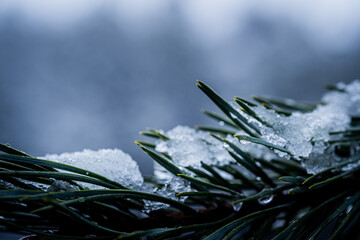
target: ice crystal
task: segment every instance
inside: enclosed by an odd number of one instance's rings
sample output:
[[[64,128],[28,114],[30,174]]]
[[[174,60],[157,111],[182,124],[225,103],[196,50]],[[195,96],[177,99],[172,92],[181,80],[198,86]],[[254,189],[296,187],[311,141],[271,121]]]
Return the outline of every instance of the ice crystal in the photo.
[[[187,192],[191,190],[190,183],[180,177],[172,177],[171,179],[164,184],[164,186],[157,188],[142,186],[142,190],[146,192],[158,195],[174,200],[178,201],[183,202],[185,201],[187,197],[177,197],[176,194],[179,193],[183,192]],[[145,201],[144,212],[148,212],[156,210],[163,208],[168,207],[168,204],[162,203],[161,202]]]
[[[79,187],[73,185],[68,182],[61,180],[57,180],[53,182],[50,187],[47,188],[47,191],[55,192],[56,191],[74,191],[79,190]]]
[[[262,205],[266,205],[270,203],[273,199],[273,195],[268,195],[263,197],[262,197],[258,199],[258,203]]]
[[[232,204],[233,208],[233,210],[237,212],[240,211],[241,207],[242,209],[243,203],[244,202],[237,202],[239,203],[234,203]]]

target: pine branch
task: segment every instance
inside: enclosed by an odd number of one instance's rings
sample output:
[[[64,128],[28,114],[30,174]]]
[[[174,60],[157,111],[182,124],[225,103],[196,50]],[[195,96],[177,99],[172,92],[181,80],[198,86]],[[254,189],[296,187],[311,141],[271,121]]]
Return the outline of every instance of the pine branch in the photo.
[[[163,196],[154,190],[171,186],[171,182],[164,182],[156,176],[146,178],[143,186],[132,189],[97,173],[73,166],[38,158],[34,158],[7,145],[0,144],[0,173],[0,225],[3,230],[31,233],[46,239],[229,239],[348,239],[355,236],[360,237],[357,230],[360,213],[360,188],[358,184],[360,177],[360,152],[355,150],[359,148],[360,117],[352,116],[350,125],[345,129],[329,132],[329,140],[322,140],[332,152],[326,155],[329,161],[334,160],[336,164],[314,174],[309,172],[306,163],[311,157],[298,156],[289,148],[289,144],[278,145],[265,135],[264,129],[277,133],[276,122],[272,123],[258,112],[261,105],[266,107],[271,114],[278,114],[283,119],[293,114],[312,113],[318,106],[298,102],[288,99],[261,97],[253,97],[260,105],[236,97],[235,101],[241,109],[230,104],[206,84],[199,81],[197,85],[219,108],[225,115],[224,117],[214,113],[203,111],[206,115],[222,123],[220,127],[197,127],[199,132],[210,132],[210,136],[201,135],[199,142],[205,146],[217,144],[226,148],[230,161],[224,164],[218,161],[211,163],[204,161],[195,166],[182,164],[168,151],[157,152],[159,144],[170,144],[174,143],[172,135],[158,130],[148,129],[140,134],[151,138],[156,142],[136,141],[141,149],[162,168],[173,179],[179,179],[192,187],[189,191],[176,191],[173,197]],[[345,94],[347,89],[329,85],[330,90]],[[83,182],[90,183],[98,188],[93,191],[83,186]],[[68,189],[55,189],[53,185],[59,182]],[[310,139],[308,143],[314,145],[320,140]],[[152,203],[162,207],[152,209]],[[176,198],[187,198],[183,203]],[[247,151],[245,146],[252,146]],[[266,155],[258,155],[259,151]]]

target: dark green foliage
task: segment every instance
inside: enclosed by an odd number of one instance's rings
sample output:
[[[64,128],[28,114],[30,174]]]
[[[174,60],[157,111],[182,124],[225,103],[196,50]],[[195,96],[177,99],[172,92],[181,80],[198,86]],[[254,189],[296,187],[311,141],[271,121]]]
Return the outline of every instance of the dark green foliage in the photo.
[[[224,117],[214,113],[202,111],[215,120],[224,122],[224,127],[212,127],[198,126],[197,130],[210,132],[211,136],[229,146],[228,153],[235,161],[225,166],[208,165],[202,162],[202,168],[198,169],[190,166],[184,169],[176,165],[168,154],[155,152],[155,144],[151,142],[137,141],[142,150],[174,176],[178,176],[191,183],[193,191],[177,193],[178,197],[188,196],[184,203],[153,194],[130,190],[121,185],[95,173],[68,165],[31,157],[24,153],[9,146],[0,144],[0,173],[0,224],[1,230],[35,234],[42,239],[223,239],[348,239],[360,236],[358,232],[360,212],[360,166],[355,165],[360,161],[360,155],[351,156],[349,148],[354,145],[359,145],[360,134],[360,117],[353,116],[351,127],[343,131],[329,133],[337,138],[328,142],[336,145],[336,154],[345,159],[337,165],[313,175],[308,174],[298,161],[291,159],[287,160],[274,158],[270,160],[254,158],[223,137],[242,130],[245,134],[235,135],[239,140],[251,142],[270,149],[290,153],[286,148],[274,145],[262,139],[259,129],[208,86],[199,81],[198,86],[219,108],[226,115]],[[294,111],[306,112],[314,110],[315,106],[287,99],[256,97],[252,97],[259,103],[284,115],[289,115]],[[254,119],[269,127],[251,108],[257,104],[236,97],[235,101],[249,117]],[[70,191],[52,192],[50,186],[56,180],[66,181],[77,188]],[[154,138],[158,141],[169,141],[168,136],[156,130],[148,129],[142,135]],[[148,212],[143,210],[147,200],[167,204],[168,207]],[[94,184],[105,189],[89,190],[81,187],[82,182]],[[145,182],[153,186],[162,186],[155,177],[146,177]],[[328,86],[333,91],[345,91],[334,86]],[[219,172],[227,173],[232,178],[224,178]],[[239,169],[245,169],[252,174],[245,174]]]

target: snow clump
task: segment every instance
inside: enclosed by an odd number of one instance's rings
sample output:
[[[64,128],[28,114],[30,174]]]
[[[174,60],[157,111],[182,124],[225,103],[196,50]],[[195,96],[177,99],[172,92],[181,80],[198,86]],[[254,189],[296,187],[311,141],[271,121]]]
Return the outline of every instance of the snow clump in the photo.
[[[143,178],[140,172],[138,165],[131,157],[131,156],[118,149],[101,149],[97,151],[86,149],[80,152],[56,154],[48,154],[40,158],[74,166],[80,168],[96,173],[130,188],[141,186],[143,182]],[[102,188],[101,187],[91,184],[83,184],[83,185],[92,189]]]
[[[300,159],[307,159],[303,162],[309,173],[315,173],[322,170],[327,167],[333,166],[336,162],[329,162],[329,160],[319,159],[319,156],[322,155],[328,146],[327,142],[330,140],[330,132],[344,131],[350,126],[351,116],[360,114],[360,81],[356,80],[348,85],[341,83],[337,84],[337,88],[341,91],[332,91],[324,95],[320,104],[311,112],[304,113],[298,112],[294,112],[289,116],[280,115],[273,110],[269,110],[262,106],[259,106],[251,108],[265,121],[272,127],[268,127],[258,123],[262,135],[261,138],[271,143],[285,148],[291,152],[294,156]],[[280,157],[289,157],[285,152],[276,151]]]
[[[190,166],[197,169],[201,168],[201,163],[204,163],[208,165],[226,165],[234,161],[224,147],[222,142],[210,136],[207,132],[199,131],[189,127],[179,125],[164,134],[170,139],[166,141],[159,140],[156,145],[156,151],[168,154],[175,165],[183,168]],[[155,176],[161,179],[165,179],[170,180],[170,175],[161,167],[155,164],[154,171]]]

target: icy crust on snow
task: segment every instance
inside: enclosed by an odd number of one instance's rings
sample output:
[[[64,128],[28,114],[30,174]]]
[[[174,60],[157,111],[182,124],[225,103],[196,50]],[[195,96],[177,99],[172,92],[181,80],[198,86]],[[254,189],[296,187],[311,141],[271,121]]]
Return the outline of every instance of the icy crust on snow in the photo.
[[[86,149],[80,152],[56,154],[48,154],[41,158],[78,167],[101,175],[111,180],[119,183],[127,187],[131,188],[142,185],[143,181],[143,178],[140,172],[138,165],[131,157],[131,156],[118,149],[101,149],[97,151]],[[102,187],[90,184],[82,184],[91,189],[96,189]],[[53,188],[65,187],[60,182],[59,184]]]
[[[271,143],[285,148],[290,151],[293,155],[298,157],[307,158],[307,160],[303,162],[309,173],[315,173],[322,170],[327,167],[333,166],[337,162],[330,162],[326,156],[320,157],[328,147],[327,143],[329,139],[329,132],[336,131],[342,131],[349,127],[351,119],[351,115],[358,115],[360,112],[360,81],[356,80],[348,85],[340,83],[336,86],[344,92],[334,91],[328,93],[323,96],[321,105],[311,112],[305,113],[295,112],[289,116],[280,115],[273,110],[269,110],[262,106],[253,107],[252,109],[266,122],[272,126],[271,128],[258,123],[263,139]],[[282,157],[288,157],[286,153],[277,151],[278,155]]]
[[[210,165],[225,165],[234,161],[224,147],[222,142],[210,136],[207,132],[197,131],[195,129],[185,126],[179,125],[164,134],[170,139],[166,141],[161,140],[156,143],[156,151],[160,152],[164,152],[170,156],[175,165],[183,168],[189,166],[196,168],[201,168],[201,162]],[[164,172],[161,167],[155,164],[154,171],[155,176],[161,179],[169,179],[168,173]]]

